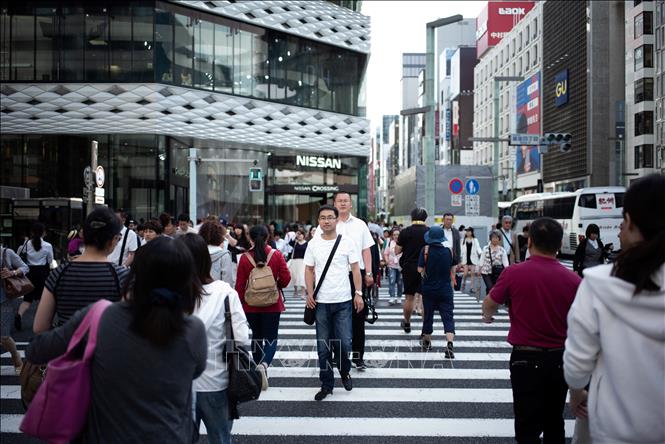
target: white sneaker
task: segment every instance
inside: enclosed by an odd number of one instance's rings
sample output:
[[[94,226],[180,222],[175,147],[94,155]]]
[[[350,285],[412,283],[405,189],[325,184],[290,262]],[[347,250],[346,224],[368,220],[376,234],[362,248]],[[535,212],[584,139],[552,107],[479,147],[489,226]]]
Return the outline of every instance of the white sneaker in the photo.
[[[262,391],[266,391],[269,387],[267,371],[267,365],[263,362],[259,364],[258,363],[257,368],[261,375],[262,383]]]
[[[389,305],[391,305],[391,306],[396,304],[396,303],[395,299],[389,299]]]

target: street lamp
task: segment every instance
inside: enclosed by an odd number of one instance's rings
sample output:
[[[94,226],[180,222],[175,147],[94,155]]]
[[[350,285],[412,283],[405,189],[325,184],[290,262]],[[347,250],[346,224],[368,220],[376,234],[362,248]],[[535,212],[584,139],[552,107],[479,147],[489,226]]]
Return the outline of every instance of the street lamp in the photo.
[[[434,61],[435,31],[437,28],[461,21],[465,18],[459,14],[427,23],[426,28],[426,58],[425,81],[425,126],[424,151],[425,177],[425,207],[429,217],[428,222],[433,222],[436,209],[435,205],[436,185],[435,154],[435,150],[434,131],[436,106],[434,78],[435,60]]]

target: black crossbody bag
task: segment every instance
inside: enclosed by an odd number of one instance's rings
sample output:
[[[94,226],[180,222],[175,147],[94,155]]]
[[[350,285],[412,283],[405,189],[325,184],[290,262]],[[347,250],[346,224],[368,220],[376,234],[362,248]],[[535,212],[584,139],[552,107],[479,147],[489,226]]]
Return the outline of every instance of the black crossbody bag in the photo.
[[[316,301],[316,297],[324,280],[333,258],[341,239],[341,235],[338,234],[334,245],[328,258],[321,276],[314,291],[313,297]],[[308,325],[314,325],[316,318],[316,309],[314,308],[305,307],[304,316],[303,321]]]

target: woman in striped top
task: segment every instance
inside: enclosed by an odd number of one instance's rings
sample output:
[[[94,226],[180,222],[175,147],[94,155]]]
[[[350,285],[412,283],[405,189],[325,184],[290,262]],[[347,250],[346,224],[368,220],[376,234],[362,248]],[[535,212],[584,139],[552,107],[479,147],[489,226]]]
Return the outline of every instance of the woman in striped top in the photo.
[[[62,265],[53,270],[46,281],[41,300],[36,313],[33,329],[36,334],[49,330],[54,323],[54,318],[57,314],[55,325],[62,325],[77,311],[102,298],[114,301],[120,300],[128,273],[127,269],[108,262],[107,257],[113,250],[120,237],[121,223],[110,209],[104,207],[93,210],[87,217],[83,229],[85,249],[83,254],[73,261]]]

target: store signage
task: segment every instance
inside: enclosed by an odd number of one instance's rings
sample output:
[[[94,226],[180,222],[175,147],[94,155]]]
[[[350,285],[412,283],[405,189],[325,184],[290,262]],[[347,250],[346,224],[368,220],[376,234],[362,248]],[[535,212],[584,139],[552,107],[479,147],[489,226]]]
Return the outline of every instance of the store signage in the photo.
[[[339,186],[335,185],[295,185],[293,188],[294,191],[303,192],[339,192],[340,190]]]
[[[358,186],[345,184],[341,185],[311,184],[281,184],[277,185],[268,186],[266,190],[268,193],[277,195],[296,194],[320,194],[342,192],[346,192],[350,194],[358,194]]]
[[[600,210],[613,210],[616,208],[615,203],[615,198],[614,194],[596,194],[597,208]]]
[[[525,15],[525,8],[500,8],[502,7],[498,8],[498,14],[501,15]]]
[[[558,107],[565,105],[568,101],[568,71],[569,70],[565,69],[555,75],[555,105]]]
[[[534,6],[536,2],[532,1],[490,1],[477,18],[476,39],[477,55],[479,59],[489,48],[498,44]]]
[[[538,147],[541,133],[541,110],[540,101],[541,87],[540,89],[541,78],[540,71],[525,80],[518,85],[516,89],[515,112],[515,126],[517,133],[510,136],[511,141],[510,144],[516,146],[514,170],[517,175],[538,172],[540,169],[540,160]]]
[[[319,156],[296,155],[296,166],[305,166],[310,167],[321,168],[342,169],[342,164],[341,159],[337,159]]]

